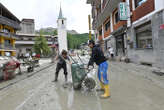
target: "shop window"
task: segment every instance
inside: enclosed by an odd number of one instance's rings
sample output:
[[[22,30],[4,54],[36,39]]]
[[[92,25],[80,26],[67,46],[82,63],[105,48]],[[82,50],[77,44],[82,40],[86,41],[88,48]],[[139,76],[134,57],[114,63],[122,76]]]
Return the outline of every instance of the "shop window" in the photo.
[[[115,24],[116,24],[120,21],[118,11],[115,13]]]
[[[102,36],[102,30],[103,29],[99,30],[99,36]]]
[[[137,47],[143,49],[147,49],[145,48],[149,49],[153,48],[152,39],[152,32],[147,30],[148,31],[141,32],[136,34],[137,40]]]
[[[34,39],[30,38],[27,40],[31,41]]]
[[[146,0],[135,0],[135,7],[141,6],[144,2],[148,1]]]
[[[105,31],[109,31],[107,30],[110,29],[110,19],[105,25]]]

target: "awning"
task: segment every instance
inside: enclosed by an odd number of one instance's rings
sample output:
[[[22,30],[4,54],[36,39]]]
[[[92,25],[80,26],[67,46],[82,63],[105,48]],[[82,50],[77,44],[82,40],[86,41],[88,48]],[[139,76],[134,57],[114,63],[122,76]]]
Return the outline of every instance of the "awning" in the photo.
[[[53,45],[48,46],[52,48],[57,48],[59,46],[57,44],[53,44]]]
[[[120,27],[116,30],[111,33],[111,35],[116,36],[123,34],[124,34],[127,28],[127,27],[128,26],[124,25]]]

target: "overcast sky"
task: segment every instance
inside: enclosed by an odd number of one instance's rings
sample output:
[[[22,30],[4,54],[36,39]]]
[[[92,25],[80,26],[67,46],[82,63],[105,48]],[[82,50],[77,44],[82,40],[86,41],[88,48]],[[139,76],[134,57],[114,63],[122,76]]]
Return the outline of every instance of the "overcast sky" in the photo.
[[[67,19],[67,27],[69,30],[73,29],[80,33],[83,33],[88,32],[88,14],[92,13],[91,12],[90,5],[86,4],[86,0],[0,0],[1,3],[6,7],[17,17],[21,20],[23,19],[21,18],[30,18],[35,19],[35,27],[36,29],[48,27],[56,27],[57,25],[57,23],[56,22],[59,14],[60,6],[60,1],[61,3],[62,9],[64,17],[68,18]]]

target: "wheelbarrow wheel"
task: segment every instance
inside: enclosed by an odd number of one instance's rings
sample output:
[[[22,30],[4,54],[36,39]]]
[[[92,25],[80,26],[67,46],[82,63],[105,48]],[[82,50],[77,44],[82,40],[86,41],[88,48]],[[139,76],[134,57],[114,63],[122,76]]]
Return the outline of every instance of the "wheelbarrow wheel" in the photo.
[[[73,89],[76,90],[80,90],[81,88],[81,84],[75,84],[74,82],[73,87]]]
[[[86,90],[93,90],[95,88],[96,84],[95,80],[92,78],[88,78],[88,77],[84,79],[82,83],[82,87]]]

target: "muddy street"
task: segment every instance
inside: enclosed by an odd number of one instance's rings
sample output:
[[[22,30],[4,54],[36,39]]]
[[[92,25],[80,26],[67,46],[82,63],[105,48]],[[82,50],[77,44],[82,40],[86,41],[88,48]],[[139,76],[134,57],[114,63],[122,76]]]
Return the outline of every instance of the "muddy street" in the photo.
[[[115,110],[160,110],[164,109],[164,94],[163,96],[164,89],[151,80],[148,79],[139,74],[144,73],[142,74],[146,74],[150,71],[144,68],[140,68],[130,64],[124,64],[116,62],[110,62],[109,69],[110,74],[109,74],[111,93],[111,97],[107,99],[101,99],[99,96],[103,93],[93,90],[92,92],[80,91],[74,91],[71,84],[71,75],[69,71],[69,78],[67,88],[63,88],[64,81],[64,77],[61,70],[58,83],[52,82],[54,79],[55,65],[51,66],[51,67],[39,72],[31,77],[20,81],[15,84],[8,87],[0,91],[0,110],[110,110],[108,109]],[[96,73],[95,76],[96,78]]]

